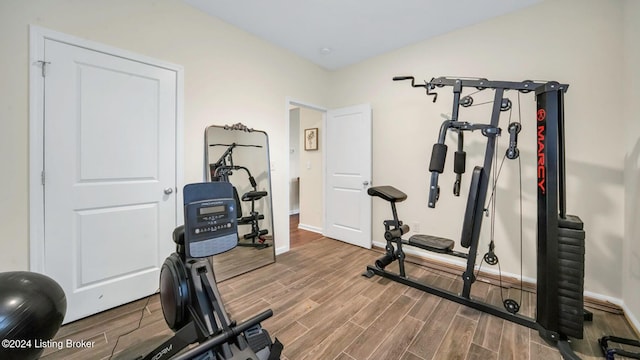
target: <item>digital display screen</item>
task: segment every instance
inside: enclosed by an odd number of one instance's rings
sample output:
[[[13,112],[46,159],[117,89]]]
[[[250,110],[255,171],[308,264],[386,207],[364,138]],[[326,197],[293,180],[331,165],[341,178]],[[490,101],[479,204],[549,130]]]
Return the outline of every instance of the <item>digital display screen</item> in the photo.
[[[217,205],[219,206],[203,207],[199,208],[199,214],[200,216],[205,215],[215,214],[225,212],[226,210],[226,206],[224,205]]]

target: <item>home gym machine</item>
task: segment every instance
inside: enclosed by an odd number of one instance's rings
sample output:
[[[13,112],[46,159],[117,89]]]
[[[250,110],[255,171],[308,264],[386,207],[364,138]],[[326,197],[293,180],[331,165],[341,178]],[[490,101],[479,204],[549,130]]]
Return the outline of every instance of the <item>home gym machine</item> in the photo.
[[[166,259],[162,267],[160,277],[160,298],[165,321],[176,334],[142,359],[151,360],[170,358],[176,360],[229,360],[277,360],[283,347],[277,339],[273,343],[266,330],[261,327],[260,323],[273,315],[272,309],[267,310],[239,324],[231,320],[225,309],[217,287],[212,266],[206,258],[233,249],[238,243],[237,228],[236,205],[231,184],[224,182],[188,184],[184,188],[184,211],[185,225],[174,229],[173,237],[177,250]],[[184,349],[195,342],[200,344],[179,354]]]
[[[230,182],[230,177],[234,171],[242,170],[246,173],[252,189],[243,194],[241,198],[238,195],[237,188],[233,186],[234,196],[236,203],[238,225],[250,225],[250,231],[242,236],[241,238],[250,242],[238,242],[238,246],[254,247],[260,249],[269,247],[269,243],[265,242],[269,230],[260,228],[259,221],[264,219],[264,214],[260,214],[256,209],[256,202],[269,194],[265,191],[258,191],[256,181],[247,167],[234,165],[233,158],[233,150],[237,147],[262,147],[257,145],[245,145],[234,143],[230,144],[212,144],[209,146],[227,146],[226,150],[215,163],[210,165],[211,181],[219,181]],[[242,211],[242,204],[240,200],[251,203],[251,209],[248,216],[243,216]]]
[[[453,250],[455,241],[430,235],[413,235],[407,241],[401,237],[411,229],[398,218],[396,203],[406,199],[407,195],[392,186],[369,187],[368,194],[389,201],[394,219],[384,221],[386,246],[386,254],[376,261],[374,266],[368,266],[364,276],[378,275],[539,331],[541,337],[556,344],[564,359],[579,359],[569,345],[568,337],[581,339],[583,335],[583,322],[592,316],[583,307],[585,236],[582,221],[576,216],[566,214],[566,203],[563,102],[568,85],[555,82],[513,82],[479,79],[438,77],[417,85],[413,77],[403,76],[392,80],[411,80],[412,87],[423,87],[435,103],[437,96],[436,88],[453,87],[453,107],[451,119],[442,124],[437,142],[433,147],[429,169],[431,176],[429,189],[428,206],[434,208],[441,193],[437,178],[444,170],[447,147],[444,142],[448,131],[458,133],[458,147],[454,159],[455,182],[453,195],[459,195],[461,177],[465,169],[465,154],[462,147],[463,132],[479,130],[486,139],[484,164],[473,169],[461,234],[461,246],[468,249],[466,253]],[[483,215],[490,183],[490,174],[496,151],[496,138],[502,133],[499,125],[500,113],[511,109],[512,103],[504,94],[510,90],[524,93],[535,92],[537,104],[537,165],[537,306],[535,319],[518,314],[519,305],[514,299],[503,300],[504,309],[471,298],[471,286],[475,282],[476,258]],[[408,278],[405,271],[403,245],[467,259],[467,266],[462,276],[463,284],[462,292],[458,294]],[[491,116],[489,124],[474,124],[458,120],[460,107],[472,106],[472,94],[489,89],[494,91]],[[504,156],[509,159],[518,159],[517,136],[522,126],[518,121],[508,124],[509,146]],[[498,264],[492,238],[489,249],[482,260],[490,264]],[[399,273],[388,271],[384,267],[398,260]],[[489,201],[495,205],[495,183]],[[472,89],[474,93],[463,96],[464,89]]]

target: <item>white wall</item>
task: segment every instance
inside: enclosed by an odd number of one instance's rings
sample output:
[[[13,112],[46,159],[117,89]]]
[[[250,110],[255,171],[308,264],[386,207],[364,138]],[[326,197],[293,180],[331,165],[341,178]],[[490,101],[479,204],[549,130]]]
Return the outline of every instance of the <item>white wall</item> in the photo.
[[[639,3],[632,0],[548,0],[524,10],[410,46],[333,73],[329,73],[281,49],[197,11],[177,0],[96,0],[71,2],[63,0],[0,0],[0,80],[0,120],[0,166],[4,171],[0,181],[0,271],[28,269],[28,29],[29,23],[182,65],[185,69],[185,182],[202,180],[202,133],[207,125],[240,123],[269,132],[271,148],[276,245],[281,251],[288,236],[288,183],[289,139],[285,129],[288,109],[282,106],[287,95],[332,108],[368,102],[373,106],[374,135],[374,184],[393,184],[408,193],[410,198],[399,206],[400,215],[411,225],[418,224],[422,233],[436,234],[458,240],[465,197],[454,199],[451,195],[452,175],[441,178],[442,197],[436,210],[426,208],[427,165],[442,114],[450,112],[451,95],[443,90],[436,105],[420,91],[390,80],[394,75],[415,75],[419,80],[441,75],[480,76],[498,80],[550,79],[571,84],[566,100],[568,209],[583,218],[587,232],[586,290],[624,301],[633,314],[640,314],[640,280],[637,215],[640,211],[638,156],[640,129],[635,103],[638,96],[638,43]],[[518,274],[519,246],[517,232],[517,177],[512,168],[504,170],[500,187],[496,239],[503,271]],[[531,129],[533,100],[522,95],[525,129],[520,138],[525,186],[525,255],[535,252],[535,188],[531,181],[535,176],[535,144]],[[387,206],[374,200],[374,240],[382,244],[381,221],[389,216]],[[468,137],[468,174],[483,144]],[[535,277],[534,256],[525,256],[524,276]],[[479,108],[465,120],[483,123]],[[482,250],[488,242],[485,221]],[[465,178],[462,189],[468,189],[469,176]]]
[[[413,74],[420,81],[436,76],[474,76],[497,80],[548,79],[567,83],[571,85],[565,97],[568,211],[583,218],[587,235],[586,290],[617,299],[622,297],[623,192],[624,144],[621,140],[622,118],[622,98],[618,84],[622,84],[622,10],[620,1],[578,0],[548,0],[532,7],[385,54],[331,74],[329,106],[337,107],[370,101],[373,109],[373,181],[375,185],[391,184],[406,192],[410,198],[398,206],[400,217],[410,225],[418,224],[422,233],[443,236],[459,241],[471,170],[475,164],[481,164],[485,140],[477,133],[466,137],[467,175],[463,182],[464,195],[459,198],[452,197],[452,150],[448,156],[446,174],[439,179],[443,193],[436,209],[427,208],[428,161],[442,120],[440,113],[451,113],[452,88],[442,88],[436,104],[420,90],[411,88],[408,82],[392,82],[392,76]],[[495,241],[503,272],[520,274],[520,250],[518,225],[519,193],[517,163],[511,162],[505,165],[499,186]],[[524,277],[535,278],[535,239],[536,235],[535,184],[535,105],[533,95],[522,95],[523,130],[519,142],[523,166],[524,206]],[[375,244],[383,244],[382,220],[390,217],[389,205],[374,200],[373,225]],[[473,111],[461,110],[461,120],[487,123],[489,111],[477,106]],[[489,238],[489,218],[484,219],[480,250],[482,255],[486,251]],[[491,93],[476,95],[476,103],[489,99]],[[500,156],[509,140],[504,135],[500,141]],[[517,109],[517,93],[507,93]],[[507,114],[503,114],[502,125],[506,129]]]
[[[624,258],[622,275],[623,299],[627,315],[634,324],[636,329],[640,329],[640,224],[638,220],[640,216],[640,113],[637,106],[640,95],[640,45],[638,38],[640,31],[640,2],[633,0],[624,0],[624,50],[623,54],[625,79],[619,88],[624,100],[624,133],[626,137],[625,166],[625,176],[624,180],[625,190],[625,222],[624,226],[625,232],[623,252]],[[616,88],[615,84],[611,84],[614,92]]]
[[[322,232],[323,226],[323,178],[322,174],[323,166],[322,162],[324,149],[322,147],[322,137],[325,136],[322,121],[323,115],[321,112],[304,107],[300,107],[299,154],[300,198],[300,208],[299,227],[318,232]],[[318,150],[305,150],[304,141],[305,129],[318,128]]]
[[[300,130],[300,108],[294,108],[290,110],[289,119],[290,123],[289,132],[289,142],[290,146],[289,161],[289,181],[290,191],[289,206],[290,214],[294,214],[299,213],[300,208],[299,189],[299,168],[300,146],[299,142]]]
[[[185,182],[202,181],[203,147],[203,131],[207,125],[243,123],[249,127],[264,130],[269,134],[271,146],[276,252],[288,247],[288,184],[287,174],[289,143],[286,131],[287,111],[283,105],[287,96],[306,99],[317,104],[324,104],[327,91],[327,72],[303,59],[190,7],[178,0],[102,0],[82,1],[50,0],[2,0],[0,4],[0,80],[0,117],[2,124],[0,135],[0,168],[4,169],[0,182],[0,249],[0,271],[28,269],[28,28],[32,24],[181,65],[185,68],[185,130]]]

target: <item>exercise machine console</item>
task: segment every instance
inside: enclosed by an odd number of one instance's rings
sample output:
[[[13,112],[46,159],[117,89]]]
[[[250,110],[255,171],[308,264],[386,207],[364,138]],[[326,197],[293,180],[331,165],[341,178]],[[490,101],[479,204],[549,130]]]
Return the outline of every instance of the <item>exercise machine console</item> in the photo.
[[[364,275],[368,277],[378,275],[537,330],[541,337],[556,344],[565,359],[579,359],[569,345],[569,337],[581,339],[583,335],[583,322],[591,319],[591,314],[583,309],[585,233],[581,218],[566,213],[566,199],[564,137],[564,95],[569,85],[552,81],[546,82],[523,81],[519,82],[480,79],[439,77],[418,85],[412,76],[401,76],[392,80],[411,80],[412,87],[422,87],[436,101],[438,88],[451,87],[453,91],[453,106],[451,119],[442,124],[437,142],[433,147],[429,169],[431,173],[428,202],[429,208],[435,208],[440,194],[438,177],[444,170],[447,147],[444,142],[450,129],[458,134],[458,149],[455,155],[454,171],[457,175],[453,195],[459,195],[460,179],[465,167],[465,156],[462,146],[462,132],[480,130],[486,141],[483,165],[474,167],[462,227],[460,243],[468,252],[458,252],[453,250],[455,244],[453,240],[430,235],[413,235],[407,241],[401,238],[411,229],[398,218],[396,203],[406,200],[407,195],[392,186],[369,187],[368,194],[389,201],[394,219],[384,220],[386,247],[385,255],[376,261],[374,266],[368,266]],[[518,314],[519,306],[512,298],[504,300],[504,309],[471,298],[471,287],[476,279],[475,275],[481,225],[486,210],[485,203],[490,187],[489,176],[496,156],[497,138],[501,133],[499,125],[501,112],[510,110],[513,103],[504,95],[508,91],[535,94],[537,106],[536,120],[537,164],[537,252],[536,315],[535,319]],[[466,269],[462,275],[463,287],[460,294],[441,289],[408,277],[405,271],[403,246],[410,246],[466,259]],[[459,109],[474,105],[471,95],[484,90],[493,92],[492,110],[489,124],[473,124],[459,120]],[[521,123],[509,123],[509,147],[504,156],[511,160],[520,158],[517,146]],[[497,264],[492,241],[483,261]],[[384,268],[394,261],[398,261],[399,274]],[[473,93],[463,96],[465,89],[470,89]]]
[[[260,323],[273,315],[272,309],[267,310],[240,323],[231,320],[225,308],[216,285],[213,269],[207,257],[222,253],[234,248],[238,243],[236,207],[232,185],[226,182],[211,182],[185,185],[183,193],[185,225],[174,229],[173,239],[176,244],[176,252],[170,255],[163,264],[160,276],[160,298],[165,321],[176,334],[141,359],[148,360],[166,359],[183,360],[275,360],[279,358],[283,346],[277,339],[273,343],[267,331],[261,327]],[[185,348],[195,343],[199,344],[183,352]]]

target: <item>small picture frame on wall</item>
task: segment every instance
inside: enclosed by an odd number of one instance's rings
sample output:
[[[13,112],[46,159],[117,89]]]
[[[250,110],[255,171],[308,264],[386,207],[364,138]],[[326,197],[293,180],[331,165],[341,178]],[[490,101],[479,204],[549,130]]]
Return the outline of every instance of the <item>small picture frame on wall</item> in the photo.
[[[308,129],[305,129],[304,134],[304,139],[305,145],[304,149],[308,151],[311,150],[318,150],[318,128],[312,128]]]

